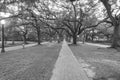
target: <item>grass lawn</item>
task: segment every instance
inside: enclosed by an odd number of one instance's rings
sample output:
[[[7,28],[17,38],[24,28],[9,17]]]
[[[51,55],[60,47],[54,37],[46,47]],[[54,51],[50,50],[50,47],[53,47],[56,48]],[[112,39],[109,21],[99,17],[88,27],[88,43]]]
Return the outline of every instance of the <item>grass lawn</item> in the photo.
[[[120,52],[117,52],[116,50],[108,48],[102,48],[94,46],[83,44],[81,44],[76,46],[74,45],[70,45],[70,47],[77,59],[80,61],[81,58],[88,64],[91,66],[86,67],[92,70],[95,74],[92,78],[94,79],[92,80],[120,80]]]
[[[24,49],[14,50],[16,51],[10,51],[3,54],[0,54],[0,80],[50,80],[51,74],[52,76],[52,71],[54,67],[54,65],[59,54],[59,52],[61,48],[61,44],[55,44],[50,46],[46,45],[44,45],[36,46]]]

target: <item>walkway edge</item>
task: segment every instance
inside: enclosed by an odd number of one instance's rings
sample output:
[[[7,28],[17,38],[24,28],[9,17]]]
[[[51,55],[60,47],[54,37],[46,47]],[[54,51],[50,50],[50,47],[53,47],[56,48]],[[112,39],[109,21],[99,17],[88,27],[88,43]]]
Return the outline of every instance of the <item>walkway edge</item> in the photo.
[[[75,56],[74,56],[72,52],[68,46],[65,40],[64,39],[61,50],[59,54],[59,56],[56,62],[55,67],[53,71],[53,74],[50,80],[90,80],[87,75],[87,74],[84,70],[80,65],[78,61]]]

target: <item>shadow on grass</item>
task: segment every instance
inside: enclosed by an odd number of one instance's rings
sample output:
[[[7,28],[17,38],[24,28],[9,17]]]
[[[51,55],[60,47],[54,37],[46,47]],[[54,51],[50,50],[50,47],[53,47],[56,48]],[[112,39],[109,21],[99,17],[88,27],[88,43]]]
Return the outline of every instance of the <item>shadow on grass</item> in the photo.
[[[113,75],[112,75],[108,77],[103,77],[97,78],[93,78],[93,80],[120,80],[120,74],[115,74]]]
[[[96,65],[96,71],[95,69],[96,74],[93,79],[94,80],[120,80],[120,70],[117,69],[111,66],[109,66],[105,64],[102,64],[97,63],[93,64]]]
[[[68,44],[68,46],[81,46],[83,45],[77,44]]]

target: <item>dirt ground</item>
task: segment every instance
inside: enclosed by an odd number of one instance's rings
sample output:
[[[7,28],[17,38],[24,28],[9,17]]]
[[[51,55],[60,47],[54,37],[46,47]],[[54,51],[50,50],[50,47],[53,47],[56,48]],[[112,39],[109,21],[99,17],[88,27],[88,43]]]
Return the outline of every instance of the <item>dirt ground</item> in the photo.
[[[117,50],[109,48],[105,48],[94,46],[84,44],[80,44],[76,46],[74,45],[70,45],[70,47],[76,57],[79,61],[82,59],[83,59],[86,64],[87,68],[91,69],[86,71],[88,71],[90,75],[92,75],[93,80],[120,80],[120,52],[117,51]]]
[[[54,65],[59,54],[59,53],[61,46],[62,45],[58,44],[56,45],[44,45],[36,46],[28,48],[16,50],[15,51],[11,51],[4,53],[0,54],[0,80],[49,80],[52,74],[52,71],[54,67]]]

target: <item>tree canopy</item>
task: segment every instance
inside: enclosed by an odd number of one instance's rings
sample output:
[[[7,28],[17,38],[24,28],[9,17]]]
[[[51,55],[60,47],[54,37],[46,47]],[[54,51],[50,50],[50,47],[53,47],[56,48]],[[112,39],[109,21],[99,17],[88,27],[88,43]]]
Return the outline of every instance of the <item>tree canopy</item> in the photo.
[[[15,27],[16,26],[31,26],[31,29],[34,29],[36,32],[37,37],[38,35],[38,44],[40,44],[41,38],[42,33],[47,34],[51,37],[59,36],[60,38],[62,35],[66,35],[69,38],[73,38],[73,44],[76,44],[77,40],[77,36],[81,34],[86,30],[91,29],[91,30],[96,27],[97,27],[103,23],[105,23],[106,24],[102,26],[109,25],[111,26],[109,27],[114,27],[113,34],[114,34],[112,46],[115,47],[120,45],[116,45],[119,43],[119,38],[117,38],[119,35],[119,31],[118,30],[120,23],[119,24],[120,18],[120,5],[119,5],[117,0],[61,0],[63,1],[59,0],[1,0],[0,3],[0,8],[1,12],[8,13],[10,13],[10,16],[5,18],[0,18],[3,19],[16,19]],[[50,35],[55,35],[53,36]]]

